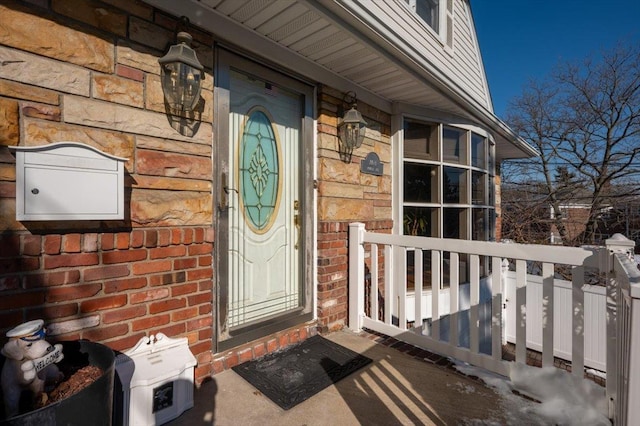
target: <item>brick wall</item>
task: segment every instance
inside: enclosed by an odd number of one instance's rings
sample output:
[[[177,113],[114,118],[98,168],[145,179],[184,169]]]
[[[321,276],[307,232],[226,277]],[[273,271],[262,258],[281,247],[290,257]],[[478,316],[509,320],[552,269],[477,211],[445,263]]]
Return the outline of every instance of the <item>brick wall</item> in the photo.
[[[142,336],[161,332],[169,336],[187,336],[193,353],[199,361],[202,374],[207,374],[210,369],[202,364],[210,359],[212,328],[212,249],[213,233],[211,228],[184,227],[171,229],[159,228],[112,233],[91,233],[41,234],[20,233],[0,236],[0,263],[2,270],[0,281],[0,323],[4,329],[28,320],[42,318],[46,320],[49,335],[56,340],[86,339],[103,343],[116,350],[125,350],[132,347]]]
[[[131,348],[140,337],[158,332],[188,338],[190,348],[198,360],[196,375],[198,382],[213,370],[213,253],[214,241],[212,201],[213,41],[211,36],[193,28],[188,29],[194,38],[193,45],[206,72],[201,102],[196,113],[179,117],[166,114],[157,61],[173,41],[177,20],[137,0],[27,1],[6,0],[0,4],[0,56],[4,62],[0,69],[0,335],[19,323],[36,318],[44,318],[53,340],[84,339],[100,342],[120,351]],[[125,220],[119,221],[16,222],[15,159],[8,146],[36,146],[63,141],[80,142],[125,159]]]

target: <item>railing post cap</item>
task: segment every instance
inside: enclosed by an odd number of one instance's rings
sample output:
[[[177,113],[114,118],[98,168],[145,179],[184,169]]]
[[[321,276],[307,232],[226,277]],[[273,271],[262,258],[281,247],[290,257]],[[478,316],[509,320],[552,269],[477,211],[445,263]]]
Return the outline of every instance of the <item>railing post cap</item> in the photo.
[[[615,233],[611,238],[607,239],[605,243],[606,243],[607,247],[611,246],[634,247],[635,247],[635,243],[634,241],[629,239],[623,235],[619,233]]]

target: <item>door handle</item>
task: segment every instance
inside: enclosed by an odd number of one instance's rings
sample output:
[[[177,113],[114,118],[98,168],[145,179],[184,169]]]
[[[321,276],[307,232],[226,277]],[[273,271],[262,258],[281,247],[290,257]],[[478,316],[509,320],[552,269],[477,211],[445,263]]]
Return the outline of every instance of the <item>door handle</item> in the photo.
[[[294,224],[297,230],[297,238],[294,247],[296,250],[298,249],[300,244],[301,228],[301,219],[300,214],[295,213],[294,218]]]
[[[228,187],[227,182],[227,174],[223,172],[220,179],[220,197],[219,206],[220,210],[226,210],[228,207],[228,200],[227,195],[232,191],[238,193],[236,189]]]
[[[294,203],[294,209],[296,212],[294,216],[294,226],[296,227],[297,231],[297,235],[296,242],[294,246],[296,250],[298,249],[300,245],[301,231],[301,221],[302,221],[301,217],[299,213],[297,213],[299,209],[299,200],[295,200]]]

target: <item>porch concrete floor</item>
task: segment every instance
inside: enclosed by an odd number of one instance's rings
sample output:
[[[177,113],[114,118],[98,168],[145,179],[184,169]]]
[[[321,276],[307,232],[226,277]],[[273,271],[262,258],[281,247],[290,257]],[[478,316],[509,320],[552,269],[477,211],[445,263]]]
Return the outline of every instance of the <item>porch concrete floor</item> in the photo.
[[[195,391],[193,408],[168,424],[172,426],[230,425],[411,425],[415,424],[436,425],[542,425],[549,424],[530,412],[535,403],[513,395],[506,398],[478,381],[463,375],[445,365],[439,365],[421,358],[421,350],[413,351],[399,345],[389,346],[389,341],[367,333],[355,334],[349,331],[340,331],[323,337],[372,358],[372,363],[289,410],[283,410],[233,371],[229,370],[216,375]]]

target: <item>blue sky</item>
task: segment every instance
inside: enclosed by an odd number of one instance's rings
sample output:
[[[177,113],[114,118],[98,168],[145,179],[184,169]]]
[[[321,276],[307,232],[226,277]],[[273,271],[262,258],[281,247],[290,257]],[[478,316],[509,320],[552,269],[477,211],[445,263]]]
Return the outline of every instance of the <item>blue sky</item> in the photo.
[[[597,54],[614,46],[619,39],[625,38],[640,44],[640,0],[546,0],[471,0],[472,11],[496,115],[503,118],[509,101],[522,93],[522,89],[529,79],[543,79],[559,61],[580,61],[592,53]]]

